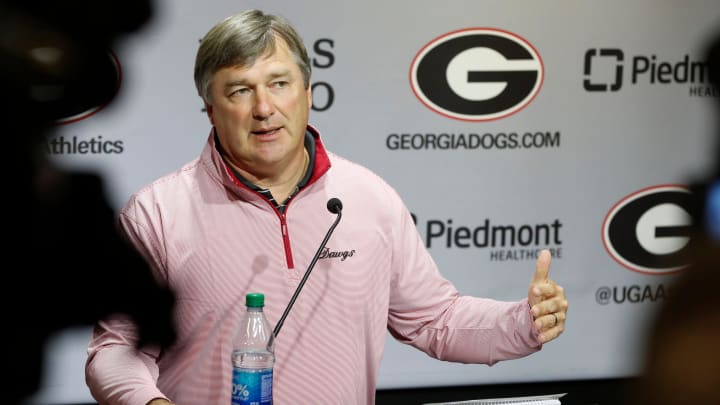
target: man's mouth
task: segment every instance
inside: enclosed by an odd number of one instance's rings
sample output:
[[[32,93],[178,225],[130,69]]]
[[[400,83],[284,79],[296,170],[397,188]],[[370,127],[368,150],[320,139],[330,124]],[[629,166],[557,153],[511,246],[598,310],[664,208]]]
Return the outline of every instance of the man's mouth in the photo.
[[[264,128],[256,129],[252,131],[252,134],[262,136],[272,135],[278,132],[281,128],[282,127],[273,127],[269,128]]]

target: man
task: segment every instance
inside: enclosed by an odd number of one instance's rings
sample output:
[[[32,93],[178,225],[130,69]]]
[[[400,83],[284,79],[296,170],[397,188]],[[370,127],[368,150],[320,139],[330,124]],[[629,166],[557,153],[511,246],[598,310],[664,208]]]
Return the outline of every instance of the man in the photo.
[[[275,404],[374,404],[375,386],[387,330],[396,338],[442,360],[489,364],[530,354],[563,332],[568,304],[563,289],[548,278],[550,258],[546,250],[540,255],[527,298],[514,303],[459,295],[453,284],[442,277],[420,238],[410,214],[396,192],[371,171],[325,150],[318,131],[308,123],[311,104],[310,63],[300,37],[286,20],[253,9],[224,19],[204,36],[196,57],[195,82],[213,128],[200,157],[136,193],[119,214],[126,234],[177,294],[178,341],[169,351],[131,351],[132,323],[116,320],[99,324],[89,348],[86,379],[93,395],[103,404],[230,404],[231,384],[231,337],[244,311],[244,294],[250,291],[265,293],[265,313],[272,323],[278,320],[335,217],[324,208],[331,197],[341,199],[345,215],[326,246],[329,252],[318,262],[276,340],[273,391]]]

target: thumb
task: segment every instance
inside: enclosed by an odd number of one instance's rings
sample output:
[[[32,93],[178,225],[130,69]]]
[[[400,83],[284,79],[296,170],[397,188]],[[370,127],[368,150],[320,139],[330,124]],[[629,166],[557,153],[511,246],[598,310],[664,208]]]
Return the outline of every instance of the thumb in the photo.
[[[551,259],[551,255],[549,250],[543,249],[538,255],[536,262],[536,267],[532,282],[533,284],[542,282],[547,281],[548,277]]]

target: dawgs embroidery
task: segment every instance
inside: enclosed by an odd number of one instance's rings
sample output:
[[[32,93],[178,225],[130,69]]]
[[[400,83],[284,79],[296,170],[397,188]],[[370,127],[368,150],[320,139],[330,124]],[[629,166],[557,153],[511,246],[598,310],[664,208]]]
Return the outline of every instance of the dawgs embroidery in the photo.
[[[318,258],[320,259],[333,258],[341,258],[340,261],[344,261],[345,259],[354,255],[355,251],[354,249],[349,251],[331,251],[329,248],[325,247],[322,251]]]

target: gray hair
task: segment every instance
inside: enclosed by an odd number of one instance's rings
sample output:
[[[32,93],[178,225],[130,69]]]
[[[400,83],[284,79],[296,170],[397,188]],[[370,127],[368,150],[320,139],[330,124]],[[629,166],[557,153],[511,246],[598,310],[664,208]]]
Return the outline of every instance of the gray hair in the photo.
[[[257,59],[275,50],[277,36],[286,42],[300,69],[306,90],[310,86],[311,67],[306,49],[301,38],[289,21],[282,16],[267,14],[259,10],[247,10],[237,14],[229,16],[210,29],[201,41],[196,57],[194,71],[194,79],[198,93],[206,102],[210,102],[210,89],[212,77],[217,71],[223,68],[235,66],[247,67],[253,65]]]

